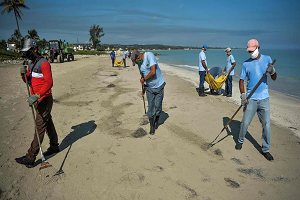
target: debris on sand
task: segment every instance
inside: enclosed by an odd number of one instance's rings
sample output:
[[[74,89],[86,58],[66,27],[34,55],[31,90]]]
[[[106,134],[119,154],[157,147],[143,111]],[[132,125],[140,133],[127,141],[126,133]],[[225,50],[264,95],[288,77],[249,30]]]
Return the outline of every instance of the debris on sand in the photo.
[[[243,162],[239,159],[233,157],[233,158],[230,159],[232,160],[238,164],[241,165],[243,165]]]
[[[117,74],[112,74],[109,76],[117,76]]]
[[[149,122],[149,120],[145,119],[139,124],[142,125],[147,125]]]
[[[106,87],[111,88],[116,86],[114,84],[110,84]]]
[[[176,106],[171,106],[173,107],[169,107],[169,109],[173,109],[178,107]]]
[[[189,193],[186,197],[186,199],[194,198],[198,196],[199,196],[196,191],[187,185],[183,183],[181,183],[178,181],[177,180],[177,184],[187,190]]]
[[[281,181],[286,182],[290,180],[282,175],[279,176],[274,178],[273,177],[272,181],[276,181],[281,182]]]
[[[131,134],[134,138],[140,138],[148,134],[147,133],[143,128],[138,128],[135,132]]]
[[[236,170],[242,173],[250,175],[252,174],[256,176],[261,179],[262,179],[266,178],[260,173],[262,173],[262,169],[258,169],[250,168],[249,169],[245,168],[239,168]]]
[[[215,150],[214,149],[214,153],[219,156],[222,156],[222,152],[219,148]]]
[[[227,186],[228,186],[232,188],[239,188],[240,186],[237,182],[229,178],[224,178],[224,179],[226,182]]]

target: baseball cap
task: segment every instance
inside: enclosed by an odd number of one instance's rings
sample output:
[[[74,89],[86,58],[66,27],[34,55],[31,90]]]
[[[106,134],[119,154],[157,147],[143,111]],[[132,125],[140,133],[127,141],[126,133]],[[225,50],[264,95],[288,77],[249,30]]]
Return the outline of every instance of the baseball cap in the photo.
[[[204,43],[203,48],[207,49],[207,45],[205,44]]]
[[[21,51],[25,52],[29,50],[29,49],[33,47],[37,47],[37,45],[36,41],[30,38],[28,40],[27,38],[24,42],[23,49],[22,47]]]
[[[247,46],[247,50],[245,51],[254,51],[259,45],[258,41],[256,39],[252,39],[248,41]]]
[[[139,51],[135,50],[131,53],[131,59],[133,63],[133,65],[135,65],[135,61],[139,54],[140,54]]]
[[[227,47],[224,51],[227,52],[231,51],[231,48]]]

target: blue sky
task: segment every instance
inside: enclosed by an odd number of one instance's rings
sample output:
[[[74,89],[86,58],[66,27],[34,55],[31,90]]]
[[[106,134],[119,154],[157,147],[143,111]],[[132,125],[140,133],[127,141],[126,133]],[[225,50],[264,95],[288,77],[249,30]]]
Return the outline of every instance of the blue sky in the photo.
[[[77,37],[80,44],[89,41],[89,28],[94,24],[104,28],[105,37],[101,37],[101,43],[110,44],[158,44],[192,46],[201,46],[206,43],[209,47],[246,47],[247,41],[252,38],[256,38],[262,48],[272,49],[276,48],[295,49],[300,49],[300,0],[252,0],[248,1],[242,0],[153,0],[133,0],[129,1],[109,0],[31,0],[27,0],[26,4],[31,10],[23,10],[22,21],[19,21],[20,31],[24,37],[28,30],[35,29],[41,38],[66,40],[70,43],[77,43]],[[16,28],[16,21],[13,13],[4,13],[0,18],[0,39],[8,39]]]

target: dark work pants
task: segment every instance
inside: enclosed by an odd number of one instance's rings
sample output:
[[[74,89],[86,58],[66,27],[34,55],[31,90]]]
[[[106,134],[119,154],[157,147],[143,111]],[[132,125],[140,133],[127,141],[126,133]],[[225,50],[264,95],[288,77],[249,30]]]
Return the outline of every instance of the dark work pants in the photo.
[[[111,58],[112,60],[112,67],[114,67],[114,64],[115,58]]]
[[[225,83],[225,93],[228,94],[232,95],[232,75],[228,75],[228,76]]]
[[[124,59],[123,57],[124,68],[126,68],[126,58]]]
[[[200,80],[199,85],[199,89],[202,88],[204,88],[204,83],[205,79],[206,71],[199,71]]]
[[[53,97],[51,96],[45,98],[37,104],[35,104],[36,116],[36,120],[35,118],[38,133],[41,144],[42,144],[44,137],[46,131],[50,141],[50,148],[58,148],[58,138],[57,133],[52,120],[51,112],[53,104]],[[29,149],[27,155],[30,159],[35,160],[35,159],[39,152],[39,145],[37,137],[37,135],[35,132],[34,137],[34,138]]]
[[[147,97],[148,105],[148,109],[147,114],[148,118],[151,118],[156,116],[160,116],[160,115],[162,111],[162,103],[164,95],[164,87],[166,83],[165,83],[160,86],[161,87],[156,88],[152,88],[145,86],[146,93]]]

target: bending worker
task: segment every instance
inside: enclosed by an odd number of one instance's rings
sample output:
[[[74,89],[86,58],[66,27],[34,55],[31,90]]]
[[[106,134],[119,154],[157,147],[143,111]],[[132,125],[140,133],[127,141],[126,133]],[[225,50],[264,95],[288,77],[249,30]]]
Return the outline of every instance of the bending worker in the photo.
[[[36,112],[35,121],[37,128],[37,133],[34,134],[34,138],[28,151],[26,155],[15,159],[17,163],[25,165],[28,167],[32,167],[38,154],[39,150],[39,145],[37,135],[38,134],[40,142],[42,143],[46,131],[50,141],[50,146],[43,156],[48,156],[55,153],[59,152],[58,136],[54,125],[52,119],[51,112],[53,103],[53,99],[51,89],[53,85],[53,81],[52,77],[51,66],[47,60],[41,56],[38,52],[38,47],[36,42],[32,39],[27,39],[24,43],[23,49],[21,51],[24,57],[28,58],[31,61],[27,70],[23,65],[21,68],[21,75],[24,82],[26,77],[30,86],[31,96],[28,98],[29,106],[34,106]]]
[[[158,65],[156,58],[152,52],[139,53],[137,50],[134,50],[131,55],[131,59],[134,66],[136,62],[137,63],[140,71],[141,77],[140,81],[143,86],[142,96],[144,96],[145,90],[147,95],[148,107],[147,115],[150,123],[150,134],[154,135],[156,129],[158,128],[158,123],[162,110],[162,103],[164,95],[164,88],[166,84],[162,73]]]
[[[244,113],[241,125],[240,130],[238,141],[236,144],[235,149],[240,150],[242,149],[242,145],[244,141],[247,130],[255,114],[257,114],[262,125],[262,153],[266,159],[270,161],[274,160],[273,156],[269,153],[270,145],[271,147],[270,136],[271,133],[270,128],[270,108],[268,88],[267,77],[266,75],[257,88],[250,97],[248,102],[247,97],[262,77],[266,70],[271,76],[272,80],[276,80],[277,76],[275,69],[272,64],[272,61],[270,56],[260,54],[259,51],[260,47],[258,41],[255,39],[250,39],[247,44],[247,50],[249,54],[250,58],[243,63],[239,84],[241,95],[241,103],[244,107]],[[244,87],[244,81],[247,77],[247,88],[246,93]]]

